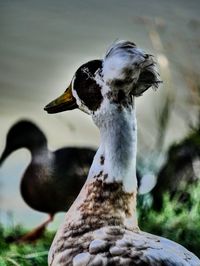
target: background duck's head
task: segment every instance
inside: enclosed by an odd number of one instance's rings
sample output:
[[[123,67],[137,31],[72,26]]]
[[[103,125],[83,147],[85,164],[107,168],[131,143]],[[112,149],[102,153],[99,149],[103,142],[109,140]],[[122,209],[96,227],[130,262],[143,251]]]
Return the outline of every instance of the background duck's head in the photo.
[[[142,50],[138,49],[134,43],[127,41],[120,41],[113,44],[108,50],[103,60],[92,60],[82,65],[76,72],[72,80],[70,85],[64,93],[45,107],[45,110],[49,113],[55,113],[67,110],[78,108],[89,114],[94,113],[99,110],[103,102],[107,100],[112,103],[119,105],[131,100],[132,96],[139,96],[150,87],[154,87],[157,88],[160,82],[158,79],[158,74],[155,67],[155,63],[151,55],[146,54]]]
[[[0,166],[6,158],[14,151],[21,148],[26,148],[30,150],[31,151],[33,151],[39,148],[47,145],[47,141],[45,136],[41,130],[33,123],[31,121],[25,120],[20,120],[11,127],[7,134],[6,140],[6,144],[3,152],[0,158]]]

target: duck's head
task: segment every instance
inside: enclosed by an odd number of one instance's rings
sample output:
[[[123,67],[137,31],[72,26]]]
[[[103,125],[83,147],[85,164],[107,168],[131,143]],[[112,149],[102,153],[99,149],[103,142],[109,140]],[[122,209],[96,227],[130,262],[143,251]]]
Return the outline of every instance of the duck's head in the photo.
[[[157,88],[160,82],[158,78],[158,74],[156,70],[155,63],[152,56],[137,48],[134,43],[127,41],[120,41],[113,44],[108,50],[103,60],[92,60],[82,65],[76,72],[67,90],[59,97],[47,105],[44,109],[49,113],[55,113],[78,108],[87,113],[92,114],[101,109],[101,107],[105,101],[109,102],[113,104],[122,105],[126,102],[131,102],[131,98],[134,96],[139,96],[149,88],[152,87]]]

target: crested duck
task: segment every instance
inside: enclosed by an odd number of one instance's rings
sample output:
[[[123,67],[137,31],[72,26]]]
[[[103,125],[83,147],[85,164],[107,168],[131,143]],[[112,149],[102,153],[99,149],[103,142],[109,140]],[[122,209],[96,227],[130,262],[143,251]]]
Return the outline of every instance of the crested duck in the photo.
[[[114,265],[118,266],[133,265],[171,265],[200,265],[200,260],[193,254],[178,244],[164,238],[140,231],[138,227],[136,211],[136,198],[137,190],[136,167],[137,126],[136,121],[135,98],[151,87],[157,88],[159,84],[158,75],[155,69],[155,63],[152,57],[136,47],[134,43],[127,41],[119,41],[109,48],[103,60],[93,60],[81,66],[76,72],[68,89],[59,97],[44,108],[49,113],[53,113],[78,108],[91,115],[94,122],[100,131],[101,139],[101,144],[95,156],[86,182],[77,198],[66,214],[64,222],[58,230],[50,249],[48,263],[52,266],[103,266]]]
[[[20,186],[21,194],[24,200],[29,206],[35,210],[49,214],[49,219],[34,230],[21,238],[20,239],[21,241],[34,240],[40,236],[49,222],[52,220],[54,215],[58,212],[65,212],[71,205],[83,186],[95,153],[93,149],[88,148],[66,147],[57,150],[53,152],[48,149],[47,144],[47,140],[43,132],[33,123],[27,120],[21,120],[10,128],[7,136],[5,148],[0,159],[0,166],[10,154],[20,148],[25,148],[29,150],[31,154],[31,160],[22,177]]]

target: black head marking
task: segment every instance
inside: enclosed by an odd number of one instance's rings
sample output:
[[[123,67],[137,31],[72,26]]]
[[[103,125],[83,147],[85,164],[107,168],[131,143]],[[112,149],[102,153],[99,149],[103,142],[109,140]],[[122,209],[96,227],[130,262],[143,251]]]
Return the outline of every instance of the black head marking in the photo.
[[[77,71],[75,75],[73,86],[73,88],[77,93],[79,97],[88,108],[92,111],[94,111],[98,109],[103,99],[101,92],[101,88],[96,82],[94,78],[95,74],[98,70],[101,71],[102,67],[102,60],[92,60],[81,66]]]

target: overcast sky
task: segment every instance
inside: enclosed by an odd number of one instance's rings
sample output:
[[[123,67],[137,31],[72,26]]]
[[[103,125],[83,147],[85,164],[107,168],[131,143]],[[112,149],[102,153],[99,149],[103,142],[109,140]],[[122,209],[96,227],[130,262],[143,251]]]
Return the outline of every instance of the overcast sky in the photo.
[[[39,125],[48,137],[49,146],[53,149],[68,145],[77,145],[98,146],[98,132],[88,116],[78,111],[55,115],[47,115],[42,108],[51,100],[61,94],[69,83],[76,69],[83,63],[89,60],[102,57],[110,44],[117,39],[127,39],[135,42],[138,46],[155,55],[159,63],[164,84],[158,92],[149,91],[144,96],[137,100],[137,108],[139,128],[139,145],[145,147],[153,143],[157,133],[156,114],[163,103],[163,99],[169,94],[174,97],[177,111],[173,113],[168,131],[167,139],[168,143],[179,139],[188,131],[187,122],[192,119],[197,109],[186,104],[191,95],[187,90],[188,82],[184,73],[199,73],[200,67],[200,23],[199,16],[200,0],[185,1],[145,0],[136,1],[130,0],[75,0],[71,1],[63,0],[0,0],[0,141],[0,154],[4,147],[6,134],[10,126],[18,120],[24,118],[30,119]],[[19,194],[19,179],[30,159],[28,151],[22,150],[10,156],[0,170],[1,194],[1,210],[14,210],[15,221],[30,225],[30,221],[24,221],[24,216],[33,215],[32,223],[36,224],[44,215],[37,214],[28,207],[23,202]]]

